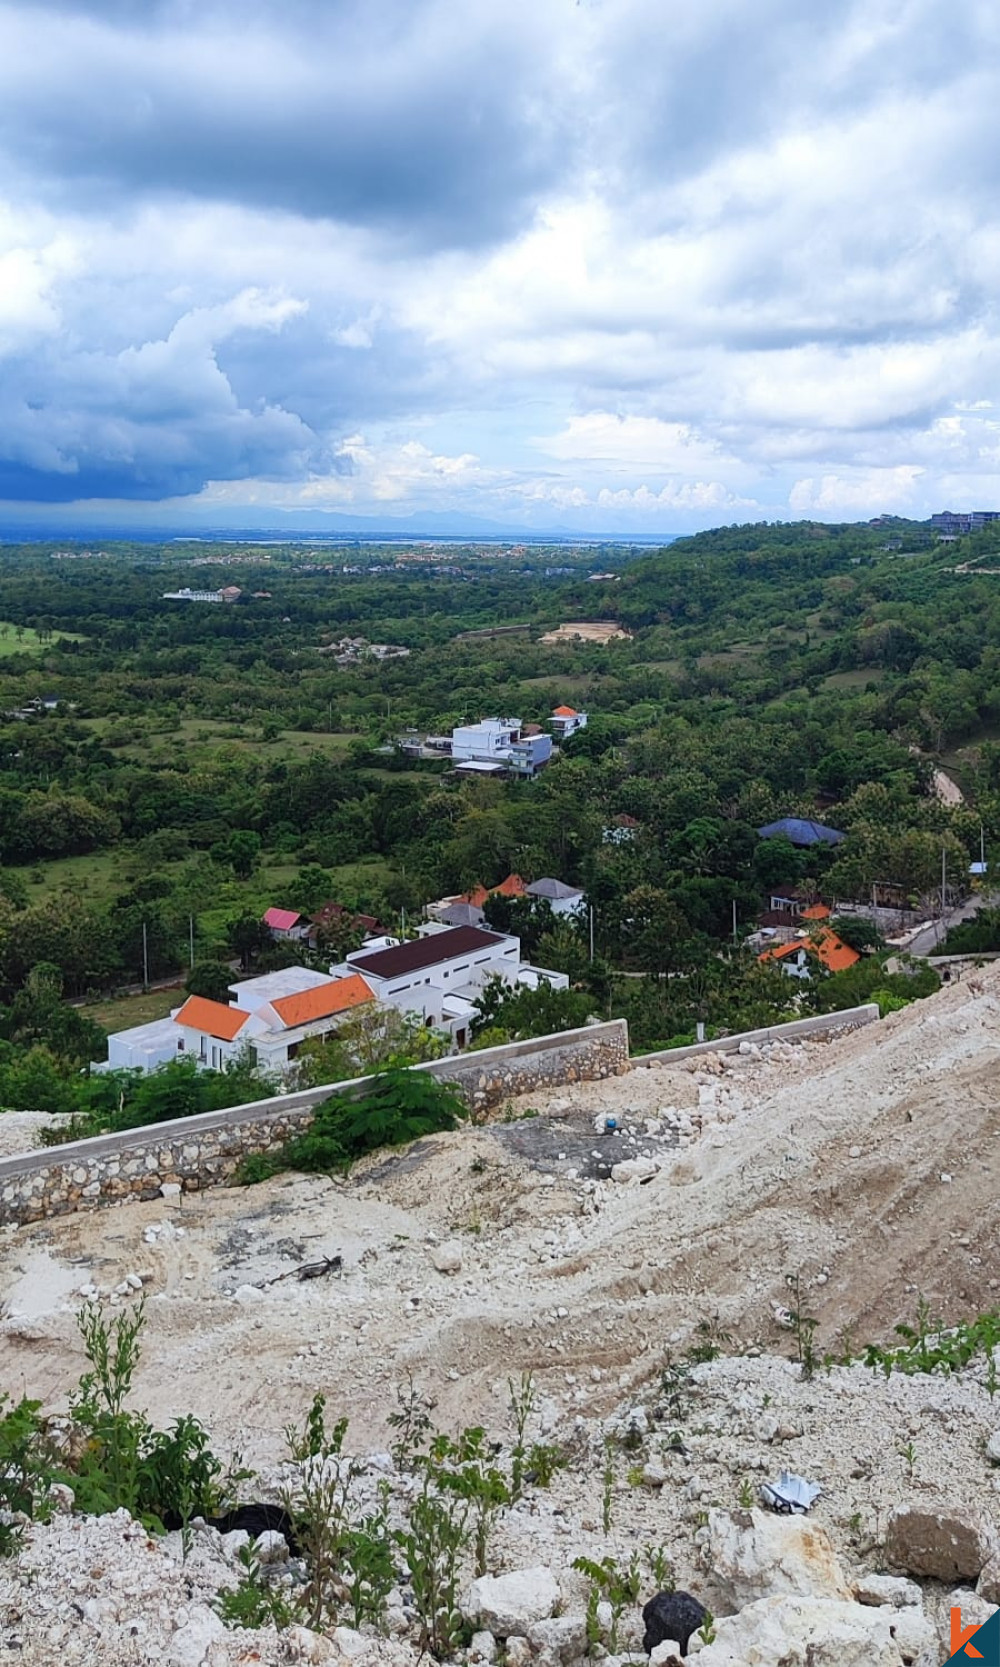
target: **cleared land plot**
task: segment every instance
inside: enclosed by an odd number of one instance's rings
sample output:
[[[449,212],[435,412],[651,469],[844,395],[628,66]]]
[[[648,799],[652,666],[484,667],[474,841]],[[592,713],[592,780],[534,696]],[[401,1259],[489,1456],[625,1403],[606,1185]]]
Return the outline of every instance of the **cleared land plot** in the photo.
[[[878,684],[885,680],[885,672],[877,668],[859,668],[829,675],[824,681],[822,687],[830,689],[864,689],[869,683]]]
[[[299,759],[317,753],[327,756],[342,756],[358,735],[352,732],[280,730],[277,735],[264,739],[258,723],[228,724],[222,720],[183,718],[170,728],[150,728],[114,751],[121,757],[141,758],[145,761],[176,761],[178,745],[182,746],[189,757],[200,757],[222,748],[233,749],[266,759]],[[102,719],[84,720],[95,733],[102,736],[122,726],[122,719]]]
[[[631,640],[631,634],[615,622],[568,622],[560,625],[554,630],[543,635],[539,640],[544,643],[561,643],[578,641],[605,643],[615,640]]]

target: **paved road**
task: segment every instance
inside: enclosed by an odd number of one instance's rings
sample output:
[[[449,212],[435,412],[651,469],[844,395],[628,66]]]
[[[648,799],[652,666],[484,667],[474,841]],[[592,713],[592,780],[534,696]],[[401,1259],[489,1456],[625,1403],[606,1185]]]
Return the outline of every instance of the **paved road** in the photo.
[[[996,906],[997,894],[975,893],[962,904],[948,911],[942,920],[935,921],[917,935],[906,947],[906,953],[917,956],[932,956],[951,927],[971,918],[981,909]]]

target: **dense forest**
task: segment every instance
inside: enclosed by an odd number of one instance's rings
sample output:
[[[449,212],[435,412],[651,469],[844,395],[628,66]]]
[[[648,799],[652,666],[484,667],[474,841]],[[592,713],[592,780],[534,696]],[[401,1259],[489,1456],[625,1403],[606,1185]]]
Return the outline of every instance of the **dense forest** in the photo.
[[[40,1047],[77,1069],[95,1035],[59,1042],[66,1002],[226,963],[262,964],[272,954],[256,924],[269,903],[312,911],[331,899],[399,926],[431,899],[505,877],[550,875],[583,886],[593,907],[594,938],[539,909],[490,904],[498,922],[520,930],[533,957],[567,971],[596,1011],[626,1013],[639,1046],[690,1032],[697,1020],[730,1027],[790,1011],[789,981],[734,943],[750,927],[774,888],[803,885],[830,899],[863,899],[880,886],[919,905],[939,888],[942,863],[958,888],[981,847],[1000,841],[1000,592],[994,531],[942,545],[926,526],[887,521],[877,525],[758,525],[717,529],[648,554],[617,549],[116,546],[97,554],[40,546],[5,547],[0,586],[0,1027],[8,1051]],[[543,724],[562,701],[587,710],[590,722],[535,781],[460,781],[440,762],[406,757],[398,739],[498,712]],[[804,852],[755,830],[784,815],[818,816],[848,836],[836,849]],[[798,997],[802,1002],[842,1004],[894,981],[875,957]],[[615,620],[628,634],[605,643],[539,640],[553,625],[572,620]],[[406,657],[336,659],[345,637],[406,647]],[[239,586],[229,605],[166,600],[165,591]],[[933,789],[942,762],[962,788],[965,802],[947,805]]]

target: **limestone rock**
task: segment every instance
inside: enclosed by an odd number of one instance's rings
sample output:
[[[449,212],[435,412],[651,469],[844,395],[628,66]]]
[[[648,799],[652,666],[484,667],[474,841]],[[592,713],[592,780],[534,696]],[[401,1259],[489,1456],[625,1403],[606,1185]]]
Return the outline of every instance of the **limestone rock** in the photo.
[[[498,1653],[496,1642],[492,1634],[487,1631],[481,1631],[474,1634],[470,1642],[468,1658],[469,1662],[475,1664],[491,1664],[496,1662]]]
[[[967,1588],[958,1588],[951,1593],[945,1606],[946,1613],[952,1607],[960,1608],[964,1626],[975,1624],[977,1626],[983,1625],[996,1611],[997,1605],[978,1592],[974,1592]]]
[[[710,1511],[708,1553],[712,1571],[728,1602],[736,1609],[766,1596],[793,1594],[847,1600],[851,1594],[830,1539],[823,1528],[801,1517],[778,1517],[756,1509],[749,1511]]]
[[[527,1639],[521,1636],[513,1636],[507,1640],[505,1656],[505,1667],[532,1667],[532,1648]]]
[[[885,1550],[887,1563],[912,1575],[952,1582],[966,1579],[975,1580],[998,1548],[992,1525],[980,1512],[960,1504],[943,1503],[939,1505],[900,1507],[889,1518]]]
[[[371,1642],[354,1629],[344,1626],[337,1626],[332,1635],[333,1644],[339,1653],[335,1659],[349,1661],[360,1659],[368,1654]]]
[[[906,1606],[889,1612],[890,1628],[905,1662],[912,1662],[929,1650],[933,1653],[938,1643],[937,1631],[919,1604]]]
[[[462,1604],[462,1613],[468,1620],[489,1631],[496,1637],[510,1640],[514,1635],[523,1636],[532,1625],[552,1617],[560,1598],[559,1586],[547,1566],[513,1571],[497,1577],[485,1576],[474,1581]]]
[[[289,1628],[283,1636],[290,1659],[294,1662],[324,1664],[334,1661],[336,1657],[335,1647],[326,1637],[304,1626],[295,1625]]]
[[[527,1637],[534,1653],[534,1667],[571,1667],[587,1652],[586,1621],[584,1615],[565,1615],[541,1621],[529,1627]]]
[[[289,1548],[283,1535],[275,1530],[266,1530],[258,1536],[254,1543],[254,1552],[259,1563],[263,1565],[280,1564],[289,1560]]]
[[[899,1608],[911,1606],[919,1606],[922,1602],[921,1588],[914,1582],[898,1577],[870,1573],[862,1576],[856,1583],[855,1594],[857,1602],[871,1607],[888,1606]]]
[[[888,1608],[870,1608],[834,1599],[786,1595],[765,1598],[749,1604],[738,1614],[715,1621],[716,1639],[695,1655],[699,1667],[747,1667],[747,1663],[782,1663],[782,1667],[903,1667],[904,1656],[892,1633],[896,1612]]]
[[[976,1587],[976,1593],[990,1604],[1000,1604],[1000,1555],[993,1555],[986,1564],[980,1574]]]
[[[679,1644],[675,1641],[667,1640],[655,1647],[650,1657],[650,1667],[683,1667]]]
[[[657,1164],[652,1158],[638,1157],[624,1160],[611,1168],[611,1181],[624,1184],[651,1179],[657,1172]]]
[[[456,1240],[447,1240],[434,1248],[432,1255],[432,1262],[435,1269],[440,1273],[452,1275],[461,1271],[463,1263],[463,1246]]]
[[[213,1643],[225,1635],[226,1630],[219,1616],[205,1605],[190,1606],[186,1623],[175,1632],[168,1646],[164,1659],[167,1667],[201,1667]]]

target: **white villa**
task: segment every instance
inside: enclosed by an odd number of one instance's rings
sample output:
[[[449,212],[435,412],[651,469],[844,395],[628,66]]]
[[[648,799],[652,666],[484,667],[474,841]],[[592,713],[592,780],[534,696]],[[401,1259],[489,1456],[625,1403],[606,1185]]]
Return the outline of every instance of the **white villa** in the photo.
[[[567,975],[546,969],[538,969],[521,960],[520,938],[471,926],[452,927],[431,921],[420,928],[416,939],[373,950],[369,944],[349,955],[338,971],[349,969],[361,974],[380,1002],[422,1017],[430,1026],[448,1031],[456,1048],[466,1047],[476,1002],[490,978],[498,976],[506,983],[534,988],[544,981],[556,989],[568,989]]]
[[[417,938],[406,943],[390,937],[372,938],[325,974],[298,965],[231,984],[229,1005],[192,995],[167,1018],[109,1035],[107,1059],[97,1069],[153,1069],[176,1058],[193,1058],[200,1067],[219,1070],[248,1046],[260,1070],[280,1073],[293,1063],[304,1040],[332,1034],[351,1010],[376,1002],[416,1016],[449,1034],[456,1050],[467,1046],[476,1001],[491,976],[535,989],[544,981],[557,989],[569,988],[566,975],[522,962],[519,938],[469,926],[451,927],[433,921],[422,927]]]
[[[166,1019],[108,1035],[108,1058],[101,1069],[153,1069],[176,1058],[192,1058],[202,1067],[219,1070],[249,1045],[261,1071],[281,1071],[293,1062],[304,1039],[331,1034],[349,1011],[374,1000],[372,988],[352,969],[338,977],[295,966],[229,986],[233,1000],[227,1004],[192,995]]]

